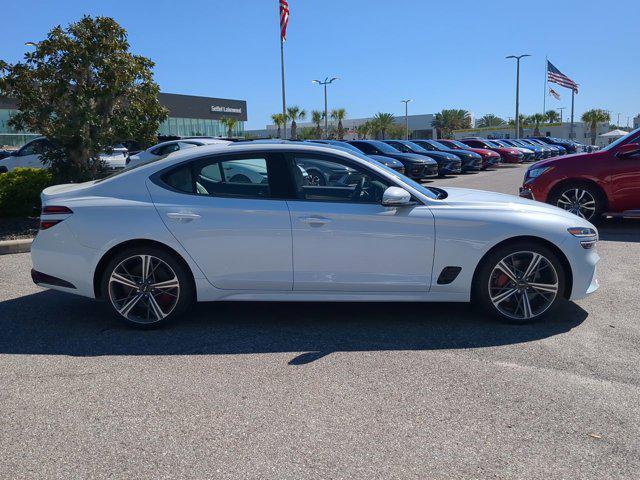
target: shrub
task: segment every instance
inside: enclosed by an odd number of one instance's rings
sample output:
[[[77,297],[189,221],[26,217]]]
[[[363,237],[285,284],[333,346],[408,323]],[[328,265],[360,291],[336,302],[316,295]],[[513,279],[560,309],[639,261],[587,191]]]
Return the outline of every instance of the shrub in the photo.
[[[40,194],[43,189],[52,184],[52,176],[50,172],[44,169],[28,168],[17,168],[9,173],[0,173],[0,217],[24,217],[36,214],[40,208]]]

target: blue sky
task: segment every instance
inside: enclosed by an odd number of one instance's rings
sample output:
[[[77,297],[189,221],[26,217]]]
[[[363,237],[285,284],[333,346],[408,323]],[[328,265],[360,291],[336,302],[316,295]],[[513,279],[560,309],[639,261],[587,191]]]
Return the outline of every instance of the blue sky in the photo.
[[[338,75],[341,79],[330,88],[330,107],[345,107],[350,118],[369,116],[379,111],[403,114],[402,98],[412,98],[411,113],[430,113],[446,108],[465,108],[477,117],[490,112],[505,117],[513,116],[515,89],[515,64],[504,59],[505,55],[527,53],[534,56],[523,61],[521,73],[521,111],[528,114],[542,110],[545,54],[563,72],[582,85],[576,100],[576,114],[593,107],[611,110],[614,122],[621,112],[621,124],[640,111],[640,64],[637,49],[638,16],[635,2],[623,0],[610,4],[588,0],[565,0],[528,2],[460,0],[445,2],[418,0],[289,0],[291,13],[286,50],[288,104],[296,104],[308,110],[323,108],[322,88],[311,84],[313,78]],[[85,14],[112,16],[128,30],[132,50],[156,61],[155,76],[164,92],[247,99],[249,119],[246,128],[262,128],[281,107],[277,0],[84,1],[5,0],[3,7],[3,32],[0,57],[12,63],[20,59],[25,50],[24,41],[40,41],[55,24],[65,25]],[[561,101],[548,97],[547,107],[570,107],[570,91],[557,87]]]

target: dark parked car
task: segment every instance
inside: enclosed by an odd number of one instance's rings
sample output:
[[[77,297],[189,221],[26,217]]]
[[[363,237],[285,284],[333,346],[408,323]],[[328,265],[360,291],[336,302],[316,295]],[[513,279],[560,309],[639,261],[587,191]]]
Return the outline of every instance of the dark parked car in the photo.
[[[544,153],[544,158],[548,158],[556,156],[559,154],[559,150],[557,147],[547,144],[541,144],[537,143],[532,139],[522,138],[517,140],[529,148],[528,146],[537,146],[542,148]]]
[[[470,151],[481,155],[483,161],[482,168],[485,169],[491,166],[501,163],[502,159],[498,153],[488,149],[471,147],[457,140],[445,139],[439,139],[438,142],[454,150]]]
[[[405,175],[411,178],[419,179],[438,176],[438,165],[436,161],[430,158],[420,155],[409,153],[403,153],[382,141],[374,140],[353,140],[346,143],[351,144],[367,155],[379,155],[393,158],[403,163],[405,170]]]
[[[435,160],[438,164],[438,173],[440,177],[449,174],[457,174],[462,172],[462,164],[458,156],[444,155],[439,152],[431,152],[410,141],[398,140],[384,140],[384,142],[404,153],[415,154],[423,156]]]
[[[553,137],[538,136],[536,137],[531,137],[552,145],[557,145],[563,147],[569,154],[573,153],[577,153],[578,149],[578,145],[574,142]]]
[[[530,137],[523,139],[532,142],[539,145],[554,149],[557,151],[557,155],[565,155],[567,152],[565,148],[559,145],[550,144],[534,138]]]
[[[461,167],[462,171],[477,171],[482,169],[483,161],[482,156],[474,152],[468,151],[456,150],[435,140],[429,139],[419,139],[417,140],[411,140],[416,144],[425,149],[433,153],[444,153],[458,157],[461,161]]]
[[[534,152],[534,156],[533,160],[539,160],[547,158],[550,156],[550,152],[546,150],[539,146],[536,146],[523,143],[520,139],[500,139],[500,143],[506,146],[513,146],[517,148],[525,148]]]
[[[375,155],[367,155],[367,156],[388,167],[404,175],[405,171],[404,165],[401,162],[397,160],[387,156]],[[306,140],[311,143],[316,143],[339,147],[344,148],[355,151],[362,155],[362,151],[350,144],[344,141],[336,140]]]

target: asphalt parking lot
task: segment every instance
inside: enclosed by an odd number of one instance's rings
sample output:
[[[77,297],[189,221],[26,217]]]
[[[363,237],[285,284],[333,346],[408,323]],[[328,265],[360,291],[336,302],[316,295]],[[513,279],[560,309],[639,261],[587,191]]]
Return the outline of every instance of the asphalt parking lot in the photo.
[[[0,256],[0,478],[251,478],[272,479],[331,478],[429,479],[480,478],[547,479],[640,478],[640,221],[609,222],[601,228],[600,290],[586,300],[565,304],[554,318],[532,325],[517,326],[491,322],[465,304],[201,304],[185,322],[155,331],[132,331],[113,320],[104,305],[85,299],[42,289],[31,284],[29,254]],[[525,168],[504,166],[497,171],[464,175],[432,183],[515,193]]]

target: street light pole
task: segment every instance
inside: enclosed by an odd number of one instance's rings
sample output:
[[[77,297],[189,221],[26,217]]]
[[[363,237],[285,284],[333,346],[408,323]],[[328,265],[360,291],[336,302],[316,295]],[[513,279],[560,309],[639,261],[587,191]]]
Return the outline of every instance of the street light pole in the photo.
[[[334,82],[334,81],[339,79],[339,77],[334,77],[330,79],[326,76],[324,81],[316,80],[312,80],[312,83],[324,86],[324,106],[325,128],[325,138],[328,138],[328,111],[327,90],[327,86]]]
[[[408,103],[412,101],[412,99],[407,99],[405,100],[400,100],[402,101],[400,102],[405,104],[405,140],[409,140],[409,136],[408,115]]]
[[[567,108],[565,107],[559,107],[558,109],[560,112],[560,122],[562,126],[563,120],[563,110]]]
[[[511,58],[516,59],[517,65],[516,88],[516,94],[515,117],[515,129],[516,127],[515,137],[516,139],[520,137],[520,129],[519,106],[519,90],[520,68],[520,61],[522,58],[532,56],[528,54],[521,54],[523,55],[515,56],[513,55],[505,57],[507,60]]]

